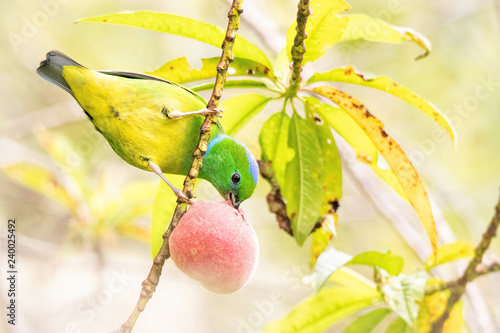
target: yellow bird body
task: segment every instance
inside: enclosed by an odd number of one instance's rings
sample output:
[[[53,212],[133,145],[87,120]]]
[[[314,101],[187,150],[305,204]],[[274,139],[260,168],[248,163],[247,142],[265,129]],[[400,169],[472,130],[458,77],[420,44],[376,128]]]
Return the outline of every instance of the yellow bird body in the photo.
[[[148,161],[152,161],[159,166],[162,171],[167,173],[184,174],[188,172],[191,162],[189,158],[196,147],[197,143],[193,138],[198,136],[203,117],[199,115],[184,117],[173,119],[168,117],[168,113],[173,110],[184,112],[202,109],[206,106],[206,102],[196,94],[185,88],[173,83],[167,84],[163,81],[131,79],[99,72],[76,66],[64,66],[62,73],[64,78],[69,85],[76,99],[85,111],[97,129],[108,141],[117,154],[132,165],[145,170],[149,170]],[[211,136],[216,135],[219,131],[216,125]]]
[[[86,68],[67,56],[57,51],[50,51],[37,70],[41,76],[71,94],[81,106],[96,128],[107,140],[116,153],[128,163],[141,169],[155,172],[169,185],[177,196],[189,200],[183,192],[172,185],[163,173],[187,175],[193,159],[192,155],[198,143],[200,128],[206,114],[221,111],[205,109],[206,101],[196,93],[184,87],[161,78],[141,73],[118,71],[96,71]],[[251,196],[257,184],[259,171],[255,158],[245,145],[226,135],[219,122],[213,128],[199,177],[208,180],[224,198],[231,200],[234,207],[238,208],[241,202]]]

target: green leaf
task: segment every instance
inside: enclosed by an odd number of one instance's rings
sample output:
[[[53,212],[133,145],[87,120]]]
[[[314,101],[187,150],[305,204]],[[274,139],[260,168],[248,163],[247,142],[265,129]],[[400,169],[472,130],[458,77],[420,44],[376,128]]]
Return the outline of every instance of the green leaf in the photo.
[[[177,198],[171,189],[162,181],[160,180],[157,194],[154,203],[151,226],[151,246],[152,260],[156,256],[163,242],[163,238],[162,237],[169,225],[173,215],[176,205]],[[185,177],[178,175],[169,175],[168,178],[171,183],[175,186],[181,185]]]
[[[427,56],[431,48],[431,44],[424,36],[409,28],[393,26],[382,20],[374,18],[364,14],[356,14],[352,15],[345,15],[349,20],[348,24],[344,32],[340,41],[344,41],[363,40],[375,42],[397,43],[401,43],[409,41],[413,42],[424,49],[425,53],[419,56],[417,59]]]
[[[416,333],[416,331],[409,325],[407,323],[403,318],[399,317],[396,319],[390,324],[385,333]]]
[[[357,123],[345,112],[339,108],[329,105],[320,103],[316,98],[310,97],[305,97],[308,107],[315,112],[327,123],[355,149],[359,161],[368,164],[376,173],[380,177],[407,201],[407,197],[396,176],[392,170],[382,169],[378,167],[378,152],[376,147],[369,137]]]
[[[338,16],[337,14],[350,8],[343,0],[311,0],[310,5],[311,13],[307,20],[306,31],[307,37],[304,42],[306,50],[302,64],[316,60],[326,53],[326,51],[341,39],[344,30],[347,26],[348,22],[348,18]],[[295,21],[290,27],[287,33],[286,40],[287,41],[286,48],[288,52],[288,58],[291,62],[291,50],[294,44],[297,23]]]
[[[330,100],[343,109],[363,130],[370,138],[377,148],[381,153],[395,174],[428,235],[431,245],[433,254],[436,255],[437,247],[437,233],[430,203],[423,185],[417,172],[404,152],[397,142],[385,131],[383,123],[372,114],[368,110],[361,102],[349,95],[335,88],[326,86],[313,88],[313,91]]]
[[[148,74],[181,84],[189,82],[198,81],[215,78],[217,73],[217,66],[220,60],[219,57],[201,59],[202,61],[202,67],[199,69],[193,69],[185,57],[182,57],[168,62],[158,69],[152,72],[145,72]],[[229,64],[228,71],[228,76],[241,76],[264,77],[274,79],[272,71],[266,66],[250,60],[239,58],[235,58],[233,62]]]
[[[320,153],[321,148],[317,138],[314,122],[309,119],[303,119],[295,111],[292,117],[288,133],[288,147],[293,156],[286,166],[285,177],[284,183],[280,183],[282,190],[283,196],[287,201],[287,214],[291,220],[291,227],[295,240],[301,245],[310,234],[318,220],[320,215],[321,203],[323,192],[323,172],[322,168],[323,158]]]
[[[349,288],[342,286],[322,289],[322,291],[299,304],[283,319],[273,322],[264,328],[263,333],[318,333],[323,332],[329,327],[341,319],[355,312],[371,305],[380,300],[380,295],[375,289],[359,283],[355,288]]]
[[[8,177],[29,188],[41,194],[58,202],[75,214],[77,213],[78,202],[73,199],[58,177],[49,170],[41,166],[31,163],[21,163],[10,166],[3,167],[2,169]]]
[[[392,275],[397,275],[401,273],[404,263],[403,258],[390,252],[383,253],[375,251],[369,251],[367,252],[361,253],[353,257],[347,264],[352,265],[366,265],[374,267],[379,267],[383,269]]]
[[[290,121],[290,117],[283,111],[274,114],[268,119],[261,129],[259,137],[259,142],[262,153],[262,161],[267,162],[272,161],[272,166],[277,182],[282,186],[285,182],[285,175],[286,165],[290,159],[289,156],[291,155],[288,150],[288,132]]]
[[[243,88],[251,88],[268,89],[268,87],[264,82],[253,80],[229,80],[225,82],[224,88],[236,88],[234,89]],[[202,91],[213,90],[214,86],[213,82],[205,84],[199,85],[197,85],[190,88],[190,89],[196,92]]]
[[[146,11],[140,11],[129,13],[119,13],[87,18],[77,21],[77,23],[82,22],[96,22],[123,25],[157,31],[173,34],[193,39],[220,48],[225,37],[225,31],[216,26],[188,18],[171,14]],[[271,63],[261,50],[240,36],[237,36],[233,51],[236,58],[248,59],[264,65],[268,68],[272,69]]]
[[[342,333],[368,333],[372,332],[375,328],[387,315],[391,313],[391,310],[387,308],[380,308],[372,311],[364,315],[359,317],[350,324]]]
[[[317,134],[321,149],[321,154],[323,157],[323,173],[324,177],[323,184],[323,193],[321,214],[332,214],[335,219],[336,208],[338,207],[342,194],[342,171],[339,153],[328,122],[324,120],[322,115],[316,111],[316,107],[307,100],[306,98],[305,109],[308,114],[315,122],[317,126]]]
[[[473,257],[475,249],[473,245],[467,242],[455,242],[453,243],[445,244],[438,248],[437,257],[437,264],[436,261],[436,257],[432,256],[428,257],[425,263],[425,269],[429,270],[439,264],[442,264],[459,259],[468,258]]]
[[[351,67],[346,67],[332,70],[328,72],[315,74],[307,81],[308,84],[323,81],[342,82],[375,88],[393,95],[405,101],[414,106],[429,116],[443,128],[446,130],[453,142],[455,136],[454,131],[450,123],[442,113],[429,103],[410,90],[393,82],[390,78],[383,76],[375,78],[365,78],[362,74],[358,73]]]
[[[389,252],[385,253],[374,251],[370,251],[359,254],[353,257],[337,250],[333,247],[329,246],[325,250],[318,258],[315,268],[313,284],[314,284],[317,291],[321,289],[332,274],[336,272],[341,267],[347,265],[366,265],[381,268],[393,275],[397,275],[401,272],[404,262],[402,258]]]
[[[224,101],[219,107],[224,110],[224,117],[220,121],[226,133],[231,136],[235,134],[247,123],[256,116],[271,99],[271,98],[263,96],[259,94],[249,94],[245,95],[240,95]]]
[[[411,326],[415,325],[419,309],[419,304],[424,297],[425,286],[428,278],[427,273],[423,271],[417,272],[408,276],[403,275],[395,276],[390,275],[382,269],[377,269],[383,280],[381,288],[387,306],[393,310]]]

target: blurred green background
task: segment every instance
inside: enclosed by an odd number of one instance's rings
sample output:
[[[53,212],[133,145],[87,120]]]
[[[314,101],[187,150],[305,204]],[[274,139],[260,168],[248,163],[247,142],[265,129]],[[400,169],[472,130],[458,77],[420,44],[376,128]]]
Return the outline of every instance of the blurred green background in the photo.
[[[18,239],[18,323],[14,328],[1,320],[0,332],[105,332],[123,323],[135,305],[142,282],[150,268],[149,230],[150,216],[158,183],[157,176],[133,168],[117,157],[69,95],[40,78],[34,71],[52,48],[62,51],[89,68],[152,71],[170,60],[183,56],[194,66],[201,66],[200,58],[220,56],[220,49],[175,36],[127,27],[73,22],[82,18],[123,11],[152,10],[182,15],[226,28],[229,4],[221,0],[157,1],[30,0],[21,2],[1,1],[0,102],[0,166],[9,172],[0,172],[0,198],[2,254],[5,248],[7,218],[16,218]],[[419,172],[429,193],[443,241],[463,240],[477,243],[492,215],[500,184],[500,61],[500,3],[496,1],[428,1],[392,0],[371,2],[350,0],[351,12],[366,13],[395,25],[410,27],[425,35],[434,45],[431,54],[423,60],[415,61],[421,50],[413,44],[393,45],[362,42],[337,45],[320,60],[304,69],[303,76],[350,64],[365,74],[386,75],[430,101],[447,115],[455,127],[458,139],[456,153],[452,144],[429,118],[396,98],[366,88],[343,85],[338,86],[362,101],[385,123],[389,133],[402,145]],[[265,202],[268,185],[261,180],[255,195],[243,205],[258,234],[261,249],[259,266],[254,277],[244,289],[233,295],[214,295],[178,271],[171,262],[167,262],[157,291],[138,321],[136,332],[258,332],[268,322],[282,317],[298,302],[314,292],[300,281],[308,273],[310,242],[299,248],[293,239],[279,229]],[[409,273],[423,266],[420,258],[430,255],[430,248],[416,223],[417,234],[409,234],[405,226],[389,220],[416,220],[411,210],[375,180],[374,192],[357,175],[361,174],[374,179],[370,172],[362,168],[344,172],[344,194],[339,211],[338,235],[333,241],[338,250],[352,254],[370,250],[390,250],[406,258],[405,272]],[[284,36],[296,13],[296,1],[285,0],[273,1],[245,1],[240,34],[264,49],[272,60],[285,44]],[[468,301],[481,307],[483,324],[473,323],[471,331],[500,330],[500,296],[497,273],[478,280],[474,293],[481,299]],[[50,170],[54,177],[32,172],[33,178],[46,180],[39,193],[28,189],[15,180],[22,176],[9,166],[29,161]],[[257,134],[267,117],[282,106],[271,104],[236,136],[260,157]],[[220,200],[209,184],[199,183],[197,196],[203,199]],[[52,200],[60,181],[72,188],[70,199]],[[500,255],[500,242],[495,238],[488,255]],[[376,198],[381,193],[387,194],[390,203],[383,206]],[[399,230],[413,241],[413,249],[400,234]],[[239,92],[226,90],[223,99]],[[5,302],[7,296],[2,287],[0,301]],[[371,272],[359,270],[370,278]]]

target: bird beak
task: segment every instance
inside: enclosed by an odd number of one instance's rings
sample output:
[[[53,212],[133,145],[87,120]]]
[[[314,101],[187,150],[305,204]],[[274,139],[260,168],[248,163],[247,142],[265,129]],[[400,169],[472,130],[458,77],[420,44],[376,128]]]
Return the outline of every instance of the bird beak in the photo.
[[[241,202],[237,196],[231,191],[229,191],[229,199],[231,200],[232,204],[235,209],[238,209],[241,203]]]

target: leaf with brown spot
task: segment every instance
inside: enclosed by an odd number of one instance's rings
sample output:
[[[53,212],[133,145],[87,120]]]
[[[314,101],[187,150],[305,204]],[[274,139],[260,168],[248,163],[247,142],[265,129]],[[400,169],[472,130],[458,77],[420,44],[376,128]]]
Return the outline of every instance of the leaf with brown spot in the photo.
[[[331,232],[321,227],[313,232],[312,237],[311,253],[310,262],[310,267],[314,267],[317,261],[317,258],[323,253],[330,241],[333,236]]]
[[[291,218],[291,227],[294,237],[299,245],[302,245],[313,229],[319,219],[323,195],[323,181],[324,177],[323,168],[323,157],[320,153],[321,147],[317,137],[315,125],[314,121],[310,118],[304,119],[294,112],[290,121],[290,125],[288,131],[288,146],[289,150],[293,151],[293,158],[286,164],[285,177],[284,182],[279,185],[282,187],[282,193],[287,202],[287,213]]]
[[[317,114],[315,106],[306,100],[305,109],[309,117],[313,118],[317,127],[315,130],[317,134],[321,149],[321,154],[323,157],[323,173],[324,175],[323,186],[324,194],[323,192],[321,215],[334,213],[331,202],[336,202],[338,204],[342,195],[342,171],[339,153],[330,127],[328,122],[323,121],[322,116]],[[320,121],[316,121],[315,117],[317,117]]]
[[[217,73],[216,68],[220,58],[216,57],[212,58],[206,58],[202,59],[202,67],[199,69],[193,69],[185,57],[182,57],[168,62],[153,72],[145,72],[148,74],[181,84],[189,82],[198,81],[215,78]],[[248,72],[250,71],[252,77],[266,77],[273,80],[274,76],[271,70],[265,66],[250,60],[239,58],[235,58],[233,62],[229,65],[230,71],[227,76],[248,76]]]
[[[393,95],[409,103],[419,109],[430,117],[446,130],[453,142],[455,139],[454,129],[444,115],[440,113],[437,109],[410,90],[393,82],[390,78],[384,76],[368,79],[361,74],[357,73],[352,67],[347,67],[345,68],[339,68],[328,72],[314,74],[307,82],[308,84],[321,81],[344,82],[378,89]]]
[[[331,127],[356,150],[358,160],[369,165],[374,171],[381,178],[406,200],[408,200],[396,176],[392,170],[382,169],[378,165],[379,154],[375,145],[362,129],[347,113],[336,107],[329,105],[320,103],[316,98],[310,97],[304,97],[309,108],[320,115],[325,122]],[[367,116],[371,116],[368,111]]]
[[[430,203],[423,185],[416,171],[408,158],[402,149],[392,137],[382,135],[381,131],[384,127],[383,123],[375,117],[367,117],[366,112],[366,107],[351,96],[335,88],[326,86],[313,88],[314,92],[329,99],[333,102],[341,107],[363,130],[370,138],[394,172],[398,180],[417,214],[429,237],[434,255],[437,253],[437,233]],[[362,106],[361,108],[355,107],[353,102]]]

